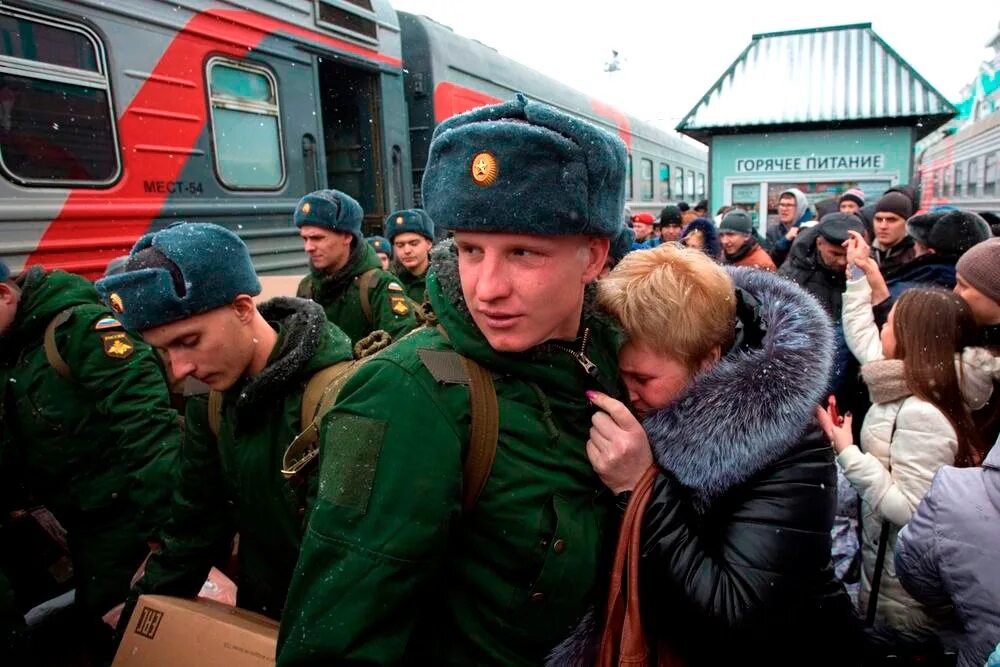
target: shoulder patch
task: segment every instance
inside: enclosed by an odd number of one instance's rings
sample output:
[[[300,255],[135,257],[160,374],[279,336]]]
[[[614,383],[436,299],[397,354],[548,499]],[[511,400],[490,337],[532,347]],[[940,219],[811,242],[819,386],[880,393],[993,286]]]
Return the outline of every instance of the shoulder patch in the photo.
[[[390,296],[390,304],[392,312],[397,316],[402,317],[407,316],[410,312],[410,308],[404,296]]]
[[[355,415],[344,415],[337,413],[328,413],[321,428],[324,432],[325,444],[321,458],[321,473],[317,497],[335,505],[352,509],[363,515],[367,510],[375,480],[377,467],[387,424],[383,421]]]
[[[96,322],[93,328],[97,331],[119,328],[124,327],[117,319],[108,317],[110,318],[103,318]]]
[[[402,286],[398,282],[392,281],[387,286],[387,290],[397,292],[403,292],[404,290]]]
[[[134,344],[124,332],[111,333],[101,334],[102,341],[105,355],[110,358],[127,359],[133,354],[135,349]]]

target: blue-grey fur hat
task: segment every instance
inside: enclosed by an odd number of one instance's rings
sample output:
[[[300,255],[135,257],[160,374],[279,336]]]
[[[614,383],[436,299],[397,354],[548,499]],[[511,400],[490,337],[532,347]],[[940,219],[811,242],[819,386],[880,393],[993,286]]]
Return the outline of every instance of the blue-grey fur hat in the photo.
[[[429,215],[422,209],[408,209],[392,213],[385,220],[383,234],[392,242],[397,234],[410,232],[419,234],[434,242],[434,224]]]
[[[621,228],[611,241],[609,255],[615,265],[622,260],[632,249],[635,238],[634,230],[626,225],[622,224]]]
[[[155,249],[177,267],[183,280],[185,292],[179,295],[172,274],[165,268],[145,268],[130,270],[100,279],[95,285],[103,300],[115,312],[115,316],[129,331],[141,331],[203,313],[230,303],[240,294],[255,296],[261,292],[261,286],[254,269],[247,246],[236,234],[215,224],[178,222],[158,232],[145,235],[136,242],[129,255],[130,259],[148,248]]]
[[[360,204],[352,197],[338,190],[329,189],[316,191],[302,197],[297,204],[293,218],[295,226],[299,228],[305,225],[320,227],[334,231],[351,233],[358,240],[363,238],[361,231],[364,213]]]
[[[369,236],[365,240],[372,248],[377,253],[386,253],[390,259],[393,257],[393,250],[392,243],[387,239],[381,236]]]
[[[482,107],[443,121],[434,132],[422,186],[425,209],[437,225],[449,230],[490,231],[550,235],[584,234],[612,238],[619,232],[624,204],[626,148],[619,138],[594,125],[518,94],[513,101]]]
[[[8,267],[4,262],[0,261],[0,282],[5,281],[10,277],[10,271]]]

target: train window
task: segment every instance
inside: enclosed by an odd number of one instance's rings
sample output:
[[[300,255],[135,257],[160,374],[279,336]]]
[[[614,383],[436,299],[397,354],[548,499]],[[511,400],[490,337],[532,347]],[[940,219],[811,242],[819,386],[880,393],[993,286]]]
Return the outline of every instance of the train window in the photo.
[[[651,201],[654,195],[653,178],[653,161],[644,157],[641,161],[640,179],[641,191],[641,198],[645,201]]]
[[[939,197],[943,196],[943,187],[944,169],[938,169],[932,172],[933,194],[934,197]]]
[[[985,174],[984,181],[983,196],[994,196],[998,194],[997,183],[997,173],[1000,166],[1000,153],[991,154],[986,156]]]
[[[632,200],[633,195],[632,174],[632,155],[628,153],[627,157],[625,178],[626,180],[626,200],[628,201]]]
[[[330,28],[336,31],[349,33],[353,37],[372,43],[377,43],[378,32],[376,15],[369,0],[318,0],[317,7],[317,22],[320,26]]]
[[[20,184],[38,186],[99,186],[112,184],[121,173],[111,96],[103,48],[96,35],[82,27],[63,21],[4,7],[0,9],[0,165],[8,177]]]
[[[705,197],[705,175],[702,173],[697,173],[697,193],[696,198],[700,200]]]
[[[683,200],[685,195],[684,184],[684,170],[679,168],[675,170],[674,195],[678,200]]]
[[[275,78],[265,68],[214,58],[208,66],[214,148],[217,172],[222,183],[230,189],[276,189],[282,184],[284,177],[280,121]]]
[[[665,202],[669,200],[671,195],[670,180],[670,169],[668,165],[664,163],[660,163],[659,166],[660,195],[660,200]]]
[[[943,197],[951,197],[953,194],[953,165],[949,165],[944,168],[943,181]]]
[[[979,156],[968,161],[967,165],[967,184],[966,195],[970,197],[977,197],[978,190],[978,186],[981,174],[981,162]]]
[[[959,163],[955,165],[954,192],[954,197],[962,197],[965,185],[965,175],[966,167],[965,163]]]

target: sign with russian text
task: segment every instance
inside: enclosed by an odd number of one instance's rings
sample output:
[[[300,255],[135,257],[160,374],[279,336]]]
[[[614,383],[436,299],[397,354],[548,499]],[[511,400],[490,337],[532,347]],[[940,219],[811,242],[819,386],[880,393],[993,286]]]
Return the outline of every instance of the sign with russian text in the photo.
[[[818,155],[763,158],[741,158],[736,160],[736,173],[787,173],[817,171],[839,171],[880,170],[885,167],[885,154],[855,154],[853,155]]]

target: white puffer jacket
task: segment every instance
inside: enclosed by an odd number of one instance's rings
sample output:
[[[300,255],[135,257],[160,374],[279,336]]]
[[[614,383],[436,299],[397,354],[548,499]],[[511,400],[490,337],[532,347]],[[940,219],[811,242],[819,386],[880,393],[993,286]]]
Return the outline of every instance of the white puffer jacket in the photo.
[[[946,416],[931,404],[913,396],[896,401],[872,404],[861,430],[861,448],[853,444],[836,457],[839,465],[862,499],[862,542],[863,568],[859,604],[861,613],[866,612],[883,519],[890,522],[889,538],[879,592],[878,623],[915,636],[937,631],[950,621],[950,610],[928,608],[918,603],[906,593],[896,576],[893,557],[898,531],[907,523],[931,485],[934,476],[941,465],[953,465],[958,444],[956,433]],[[871,291],[866,279],[848,281],[843,301],[843,327],[847,344],[862,365],[884,358],[878,329],[874,321],[870,300]],[[963,393],[971,410],[981,407],[990,398],[995,358],[981,350],[969,348],[955,363],[961,365]]]

